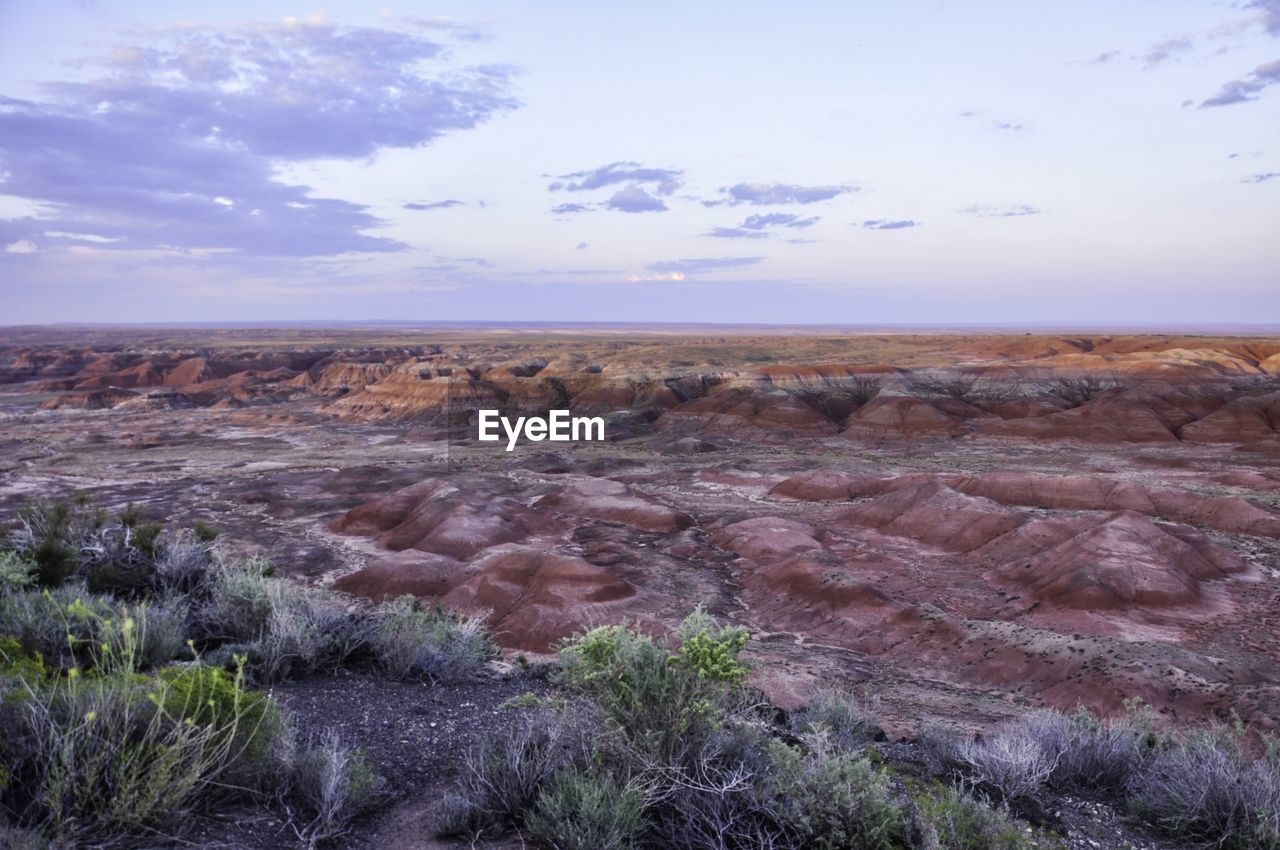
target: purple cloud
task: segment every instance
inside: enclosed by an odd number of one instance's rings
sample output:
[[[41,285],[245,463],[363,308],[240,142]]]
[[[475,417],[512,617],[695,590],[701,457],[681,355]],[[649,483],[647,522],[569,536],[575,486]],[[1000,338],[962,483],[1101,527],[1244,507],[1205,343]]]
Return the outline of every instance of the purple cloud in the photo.
[[[1253,0],[1246,7],[1261,10],[1264,28],[1272,35],[1280,36],[1280,0]]]
[[[556,214],[570,214],[590,211],[591,207],[582,204],[572,203],[564,203],[552,208],[552,212]]]
[[[682,171],[673,169],[647,168],[635,162],[619,161],[594,169],[561,175],[547,187],[551,191],[582,191],[599,189],[622,183],[635,184],[653,183],[654,194],[665,196],[672,194],[681,184]]]
[[[1242,182],[1249,183],[1263,183],[1280,177],[1280,172],[1268,172],[1264,173],[1258,173],[1245,178]]]
[[[818,217],[802,218],[798,215],[786,213],[771,213],[748,216],[743,222],[741,226],[749,229],[760,230],[776,226],[800,229],[808,228],[821,219]]]
[[[606,207],[611,210],[632,213],[668,211],[668,206],[661,200],[651,195],[640,186],[633,184],[618,191],[605,202]]]
[[[405,245],[362,232],[383,223],[361,205],[337,199],[312,197],[307,186],[285,184],[278,176],[278,165],[320,158],[364,158],[385,147],[420,147],[453,130],[470,128],[519,104],[508,95],[510,69],[492,66],[452,69],[433,75],[425,64],[445,59],[443,47],[418,36],[384,30],[297,22],[226,27],[177,27],[161,30],[146,46],[124,46],[84,66],[105,68],[103,75],[83,82],[47,84],[48,101],[36,102],[0,97],[0,169],[9,174],[4,193],[49,206],[49,214],[22,220],[32,239],[45,230],[99,235],[118,248],[219,249],[262,255],[320,256],[355,251],[395,251]]]
[[[713,271],[730,268],[739,268],[754,265],[763,260],[762,256],[742,257],[696,258],[656,262],[646,266],[646,270],[658,273],[675,273],[686,274]]]
[[[1191,51],[1193,47],[1192,39],[1185,37],[1179,37],[1170,39],[1153,46],[1144,58],[1145,67],[1152,68]]]
[[[769,235],[766,231],[749,229],[742,227],[715,227],[704,235],[717,238],[736,238],[759,239],[767,238]]]
[[[1229,81],[1223,85],[1218,94],[1200,103],[1200,109],[1231,105],[1256,100],[1262,91],[1273,84],[1280,83],[1280,59],[1257,67],[1246,79]]]
[[[732,186],[720,188],[720,192],[729,196],[727,200],[704,202],[704,205],[711,206],[719,203],[761,205],[774,205],[791,203],[808,204],[828,200],[842,194],[859,191],[858,187],[847,185],[805,186],[790,184],[780,184],[740,183]]]
[[[455,199],[449,199],[430,203],[416,203],[412,202],[403,204],[403,208],[407,210],[419,211],[426,210],[451,208],[456,206],[463,205],[463,202]]]
[[[785,213],[768,213],[748,216],[740,225],[733,227],[717,227],[703,235],[719,238],[742,238],[755,239],[768,238],[771,228],[780,227],[798,229],[809,228],[821,219],[817,217],[803,218],[795,214]]]
[[[862,222],[861,226],[865,229],[884,230],[892,230],[913,228],[921,226],[921,223],[913,220],[869,220]]]
[[[589,248],[589,243],[584,241],[580,242],[576,245],[576,250],[585,250]]]

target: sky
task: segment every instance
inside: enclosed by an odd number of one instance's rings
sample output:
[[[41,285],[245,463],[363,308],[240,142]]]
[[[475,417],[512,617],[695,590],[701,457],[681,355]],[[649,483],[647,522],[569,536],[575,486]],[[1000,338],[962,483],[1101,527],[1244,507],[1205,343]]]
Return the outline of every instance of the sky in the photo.
[[[186,3],[0,0],[0,325],[60,322],[470,321],[1082,325],[1280,322],[1280,0],[1079,0],[1070,4],[998,0],[878,0],[608,4],[560,1],[297,5],[269,0]]]

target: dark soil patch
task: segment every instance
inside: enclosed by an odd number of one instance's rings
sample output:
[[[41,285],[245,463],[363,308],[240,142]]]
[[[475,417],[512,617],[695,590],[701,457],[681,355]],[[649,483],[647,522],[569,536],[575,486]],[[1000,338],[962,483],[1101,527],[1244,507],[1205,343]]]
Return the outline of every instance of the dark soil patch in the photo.
[[[510,725],[521,713],[540,709],[503,707],[511,699],[526,693],[546,694],[552,687],[536,669],[503,676],[492,675],[456,682],[434,683],[393,679],[377,673],[347,671],[277,684],[269,690],[292,715],[304,738],[335,728],[345,741],[363,749],[372,767],[386,782],[387,797],[378,810],[353,822],[349,836],[324,846],[338,848],[365,848],[378,842],[383,820],[403,801],[421,797],[451,780],[465,753],[479,742]],[[281,815],[264,809],[243,807],[215,812],[190,819],[177,845],[244,850],[290,850],[307,847]],[[422,835],[424,843],[433,836]]]

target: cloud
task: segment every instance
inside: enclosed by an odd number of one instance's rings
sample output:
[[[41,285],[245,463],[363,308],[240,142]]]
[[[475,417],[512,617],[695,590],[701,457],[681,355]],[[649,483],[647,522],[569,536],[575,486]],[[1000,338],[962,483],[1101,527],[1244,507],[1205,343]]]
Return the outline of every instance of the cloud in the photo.
[[[1200,109],[1231,105],[1256,100],[1262,91],[1273,84],[1280,83],[1280,59],[1259,66],[1245,79],[1231,80],[1224,84],[1218,94],[1200,103]]]
[[[719,238],[744,238],[755,239],[766,238],[770,235],[771,229],[779,227],[797,229],[804,229],[810,227],[821,219],[817,216],[805,218],[789,213],[769,213],[748,216],[740,225],[733,227],[717,227],[703,235]]]
[[[740,183],[729,187],[723,187],[718,191],[729,196],[727,200],[703,202],[705,206],[713,206],[723,202],[732,205],[746,204],[755,205],[773,205],[793,203],[808,204],[832,199],[842,194],[860,191],[859,187],[848,185],[803,186],[791,184]]]
[[[765,231],[748,229],[743,227],[716,227],[704,234],[704,235],[717,238],[736,238],[759,239],[768,238],[769,234]]]
[[[1121,51],[1115,50],[1104,52],[1098,55],[1093,60],[1089,60],[1084,64],[1107,64],[1120,59],[1123,55]]]
[[[24,239],[15,241],[6,245],[4,249],[4,253],[19,254],[26,254],[38,252],[38,247],[33,241]]]
[[[556,214],[570,214],[591,211],[591,207],[587,205],[572,203],[564,203],[552,208],[552,212]]]
[[[643,275],[637,274],[631,274],[626,277],[629,282],[665,281],[677,282],[685,280],[686,276],[683,272],[673,271],[674,272],[659,273]]]
[[[913,228],[921,226],[921,223],[913,220],[869,220],[862,222],[861,226],[865,229],[882,230],[892,230]]]
[[[1152,68],[1189,52],[1193,49],[1193,41],[1187,37],[1179,37],[1166,40],[1153,46],[1144,57],[1145,67]]]
[[[803,218],[795,214],[785,213],[754,214],[746,218],[741,226],[749,229],[760,230],[777,226],[800,229],[808,228],[820,220],[819,216]]]
[[[754,265],[765,259],[761,256],[741,257],[695,258],[656,262],[646,266],[647,272],[693,274],[731,268],[739,268]]]
[[[660,196],[670,195],[680,187],[683,172],[675,169],[647,168],[636,162],[619,161],[594,169],[560,175],[547,187],[551,191],[580,191],[595,190],[622,183],[634,184],[654,184],[651,191]]]
[[[631,213],[652,212],[661,212],[669,209],[662,200],[651,195],[638,185],[630,185],[618,191],[605,202],[606,207],[612,210]]]
[[[442,200],[442,201],[427,203],[418,203],[412,202],[403,204],[403,209],[416,211],[451,208],[456,206],[463,205],[464,202],[453,199]]]
[[[1261,10],[1263,27],[1272,35],[1280,36],[1280,0],[1253,0],[1246,7]]]
[[[589,248],[589,243],[585,242],[579,242],[576,246],[576,250],[585,250]]]
[[[1043,210],[1026,204],[1002,205],[987,205],[979,204],[961,210],[962,213],[983,217],[1018,217],[1042,214]]]
[[[428,144],[449,132],[471,128],[519,104],[510,95],[512,70],[498,66],[453,67],[441,45],[416,35],[382,29],[334,26],[317,19],[220,27],[186,25],[145,30],[146,38],[80,64],[102,72],[80,81],[46,84],[47,99],[36,102],[0,97],[0,172],[9,172],[4,193],[48,206],[49,211],[25,220],[31,230],[97,234],[115,241],[116,248],[183,250],[222,248],[255,255],[317,256],[343,253],[397,251],[406,245],[364,232],[382,224],[365,206],[339,199],[313,197],[308,186],[289,184],[279,176],[280,166],[320,159],[363,159],[386,147],[410,148]]]
[[[1280,178],[1280,172],[1267,172],[1265,173],[1258,173],[1245,178],[1242,182],[1249,183],[1263,183],[1273,179]]]

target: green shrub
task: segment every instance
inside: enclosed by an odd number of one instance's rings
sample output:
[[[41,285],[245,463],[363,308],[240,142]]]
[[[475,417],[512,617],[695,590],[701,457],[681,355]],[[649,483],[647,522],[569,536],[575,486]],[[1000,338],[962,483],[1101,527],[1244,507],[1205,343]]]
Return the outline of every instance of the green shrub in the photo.
[[[216,730],[229,737],[230,780],[238,784],[257,786],[263,783],[275,766],[272,761],[280,737],[287,733],[279,708],[266,694],[244,689],[243,673],[231,674],[222,669],[197,663],[163,669],[157,676],[163,685],[155,691],[159,709],[176,723],[190,723]]]
[[[822,738],[825,745],[840,750],[854,750],[864,746],[871,741],[883,739],[885,734],[877,722],[878,703],[873,699],[868,699],[849,692],[825,688],[817,691],[811,698],[806,706],[791,716],[790,720],[792,728],[803,737]]]
[[[489,638],[480,617],[460,618],[449,614],[437,607],[425,608],[413,597],[405,596],[381,605],[374,615],[376,625],[372,640],[375,657],[385,669],[397,676],[423,676],[433,681],[474,674],[497,653]]]
[[[622,625],[595,628],[563,644],[559,652],[559,678],[562,683],[594,699],[628,737],[655,753],[669,754],[682,745],[681,741],[715,728],[720,723],[730,696],[745,676],[746,667],[737,659],[747,640],[741,629],[713,629],[700,609],[688,618],[676,634],[684,639],[674,653],[660,646],[648,636]]]
[[[784,788],[784,801],[795,806],[796,813],[788,818],[788,825],[799,833],[802,839],[801,846],[818,850],[845,850],[852,847],[861,850],[888,850],[907,846],[907,822],[900,808],[892,798],[888,773],[873,766],[865,756],[848,752],[827,753],[817,752],[804,761],[797,777]]]
[[[239,565],[218,564],[210,577],[208,601],[193,615],[194,629],[202,643],[224,645],[247,656],[254,681],[267,682],[336,667],[369,648],[368,626],[360,614],[347,611],[338,599],[287,580],[269,577],[270,567],[265,561],[251,560]]]
[[[41,655],[26,652],[17,639],[11,636],[0,636],[0,677],[8,679],[19,679],[25,682],[37,683],[45,680],[49,675]]]
[[[8,551],[0,551],[0,595],[17,592],[26,589],[37,582],[37,571],[36,564],[14,552]]]
[[[10,774],[17,779],[6,795],[9,807],[20,814],[20,822],[72,842],[101,841],[163,825],[198,802],[205,802],[224,792],[249,755],[253,739],[265,725],[264,697],[243,693],[238,680],[229,683],[196,667],[148,677],[135,672],[141,651],[141,631],[128,620],[120,628],[118,641],[106,641],[95,649],[92,675],[73,668],[46,683],[21,680],[21,710],[12,713],[3,754]]]
[[[682,622],[676,633],[680,643],[679,648],[672,657],[672,663],[685,668],[700,680],[734,686],[743,683],[749,670],[739,659],[739,654],[748,644],[748,632],[743,627],[719,627],[716,622],[699,607]]]
[[[936,784],[914,795],[913,801],[922,850],[1026,850],[1040,846],[1058,846],[1050,843],[1039,843],[1028,837],[1022,829],[1004,813],[989,806],[968,794],[945,785]]]
[[[525,823],[529,833],[557,850],[629,850],[643,827],[644,802],[640,794],[617,781],[610,773],[567,771],[555,776],[539,795]]]
[[[210,544],[216,541],[219,535],[217,528],[210,524],[203,521],[197,520],[192,527],[193,531],[198,541],[205,544]]]
[[[67,585],[53,590],[30,590],[0,597],[0,633],[14,637],[27,654],[39,655],[52,667],[66,670],[72,667],[95,668],[105,646],[128,649],[135,670],[161,665],[186,653],[185,612],[177,603],[157,604],[119,602],[106,595],[87,593],[83,586]]]

